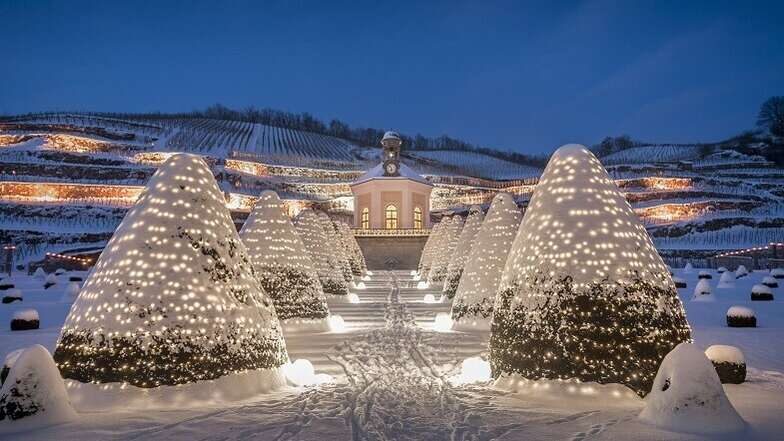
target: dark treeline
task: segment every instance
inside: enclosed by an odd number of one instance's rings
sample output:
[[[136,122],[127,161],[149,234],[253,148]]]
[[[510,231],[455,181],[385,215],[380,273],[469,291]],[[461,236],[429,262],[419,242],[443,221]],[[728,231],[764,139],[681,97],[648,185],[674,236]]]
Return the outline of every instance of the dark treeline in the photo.
[[[204,109],[183,113],[148,113],[144,114],[102,113],[93,114],[107,117],[126,118],[200,118],[240,121],[323,134],[351,141],[362,146],[378,146],[380,140],[387,129],[379,128],[353,128],[348,124],[335,118],[327,123],[306,112],[296,113],[267,108],[249,107],[243,110],[232,109],[220,104],[215,104]],[[426,137],[420,134],[412,136],[400,133],[406,149],[415,150],[450,150],[475,152],[521,164],[544,168],[548,157],[542,155],[529,155],[477,146],[467,142],[444,135],[437,137]]]

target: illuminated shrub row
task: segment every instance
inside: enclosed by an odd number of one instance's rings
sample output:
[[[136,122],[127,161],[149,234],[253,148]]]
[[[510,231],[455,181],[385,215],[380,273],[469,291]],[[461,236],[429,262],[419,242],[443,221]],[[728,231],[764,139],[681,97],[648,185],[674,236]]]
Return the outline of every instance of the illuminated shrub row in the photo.
[[[478,206],[473,206],[469,209],[469,213],[458,239],[457,244],[447,266],[447,271],[444,283],[443,290],[444,294],[450,299],[454,298],[467,260],[482,222],[484,218],[484,214]]]

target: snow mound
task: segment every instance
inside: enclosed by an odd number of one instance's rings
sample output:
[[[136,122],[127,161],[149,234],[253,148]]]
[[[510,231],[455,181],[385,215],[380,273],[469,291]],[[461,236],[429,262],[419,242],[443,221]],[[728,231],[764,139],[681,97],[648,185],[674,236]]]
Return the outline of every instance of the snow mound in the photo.
[[[45,279],[44,288],[47,289],[52,286],[56,285],[58,281],[56,276],[54,275],[56,274],[48,274]]]
[[[755,317],[754,311],[750,308],[742,306],[733,306],[728,309],[726,316],[739,317],[743,317],[748,318]]]
[[[643,421],[669,430],[693,433],[724,433],[744,430],[745,423],[729,401],[726,395],[713,365],[703,352],[690,343],[681,343],[664,358],[640,417]]]
[[[752,288],[752,293],[755,294],[771,294],[773,293],[770,287],[767,286],[762,284],[754,284]]]
[[[272,302],[260,287],[249,258],[225,203],[225,198],[206,163],[196,155],[178,154],[170,157],[160,166],[112,236],[67,316],[54,355],[64,378],[86,383],[126,383],[138,388],[180,385],[215,379],[238,372],[277,368],[289,359]]]
[[[490,360],[495,374],[518,373],[527,378],[576,378],[582,381],[623,384],[643,395],[649,391],[661,359],[677,344],[691,339],[684,309],[670,275],[639,218],[601,164],[589,150],[580,145],[567,145],[557,150],[552,156],[533,194],[509,254],[495,301],[490,347]]]
[[[62,297],[62,302],[67,303],[71,303],[75,302],[78,297],[81,290],[80,286],[78,282],[69,282],[66,288]]]
[[[47,275],[45,271],[44,271],[42,267],[38,267],[34,273],[34,278],[38,279],[39,280],[43,280],[45,279]]]
[[[330,241],[328,234],[315,212],[309,208],[301,211],[295,220],[296,230],[309,254],[322,286],[323,291],[327,294],[344,296],[348,294],[348,284],[341,270],[342,266],[338,259],[333,251],[337,244]]]
[[[0,433],[5,431],[28,430],[75,420],[77,416],[71,404],[59,372],[49,352],[42,345],[33,345],[15,354],[15,359],[6,359],[6,364],[10,363],[8,375],[0,391]]]
[[[712,290],[709,281],[706,279],[700,279],[695,287],[692,300],[695,301],[712,301],[716,299],[712,295]]]
[[[775,269],[771,269],[770,274],[773,278],[779,279],[784,278],[784,268],[773,268]]]
[[[717,288],[722,289],[730,289],[735,287],[735,282],[736,278],[733,273],[727,271],[722,273],[717,287]]]
[[[522,217],[513,197],[506,193],[500,193],[495,196],[479,229],[465,265],[464,275],[460,280],[452,309],[452,317],[455,322],[454,330],[484,329],[489,330],[494,301],[503,270]]]
[[[745,358],[741,350],[734,346],[724,345],[713,345],[706,349],[705,354],[708,358],[710,360],[714,362],[724,362],[740,364],[745,364]]]
[[[23,309],[13,313],[13,319],[16,320],[35,321],[39,320],[39,316],[38,312],[34,309]]]
[[[458,239],[457,244],[452,257],[448,265],[443,290],[448,299],[452,299],[455,295],[469,255],[474,243],[477,234],[484,218],[484,214],[478,206],[472,206],[469,210],[469,214]]]
[[[735,272],[736,279],[737,278],[741,278],[747,276],[749,273],[747,269],[744,265],[739,265]]]
[[[778,282],[776,278],[769,276],[765,276],[767,277],[764,277],[761,283],[766,286],[770,288],[776,288],[779,286]]]
[[[720,266],[722,267],[717,268],[717,273],[722,274],[728,271],[726,267]]]
[[[239,234],[248,251],[249,256],[264,291],[272,298],[278,318],[282,321],[307,319],[314,320],[318,319],[324,324],[324,330],[329,329],[325,319],[329,311],[321,284],[308,252],[290,220],[284,211],[283,203],[275,192],[267,190],[261,194]]]
[[[683,271],[683,273],[688,274],[693,273],[693,271],[694,269],[692,264],[691,263],[687,263],[684,268]]]
[[[700,272],[699,270],[698,277],[700,279],[712,279],[712,276],[710,272],[706,270],[701,270]]]

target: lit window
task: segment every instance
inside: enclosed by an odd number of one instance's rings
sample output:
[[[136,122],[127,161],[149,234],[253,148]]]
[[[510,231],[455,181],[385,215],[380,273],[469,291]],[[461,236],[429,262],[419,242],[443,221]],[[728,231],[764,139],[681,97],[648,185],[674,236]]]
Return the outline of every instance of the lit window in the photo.
[[[388,205],[385,210],[385,229],[398,229],[398,211],[396,206],[392,205]]]
[[[414,208],[413,221],[413,226],[415,229],[419,229],[423,228],[422,215],[422,211],[420,207],[416,207]]]
[[[364,229],[369,229],[369,208],[366,207],[362,209],[361,214],[361,228]]]

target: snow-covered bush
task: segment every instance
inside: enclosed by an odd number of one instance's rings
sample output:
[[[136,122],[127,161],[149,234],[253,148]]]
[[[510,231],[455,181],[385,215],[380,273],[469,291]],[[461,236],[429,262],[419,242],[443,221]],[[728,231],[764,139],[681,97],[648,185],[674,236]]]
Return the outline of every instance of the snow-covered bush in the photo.
[[[489,329],[496,294],[503,270],[522,217],[520,212],[511,195],[506,193],[499,193],[494,197],[486,216],[481,225],[465,266],[464,275],[460,280],[451,313],[456,329]]]
[[[751,301],[770,301],[774,300],[773,292],[768,286],[761,284],[756,284],[752,287],[751,296]]]
[[[47,289],[57,284],[57,278],[54,274],[50,274],[46,276],[44,286],[43,284],[44,289]]]
[[[721,274],[717,288],[722,289],[730,289],[735,287],[735,283],[736,279],[735,275],[728,271]]]
[[[299,213],[295,220],[296,230],[309,254],[325,294],[344,296],[348,294],[348,284],[340,270],[341,266],[333,252],[334,247],[338,244],[330,243],[319,219],[317,214],[312,209],[305,209]]]
[[[10,329],[13,331],[18,331],[39,329],[40,321],[38,312],[34,309],[25,309],[14,312],[10,325]]]
[[[331,246],[332,254],[336,258],[339,268],[344,279],[347,283],[351,283],[353,279],[353,272],[349,260],[348,254],[342,240],[338,234],[334,224],[327,214],[323,212],[318,212],[318,219],[325,233],[328,242]]]
[[[756,322],[757,322],[755,314],[753,310],[747,307],[739,306],[731,306],[726,313],[726,319],[728,327],[756,327]]]
[[[6,424],[15,429],[29,429],[67,422],[76,418],[76,414],[70,402],[62,379],[49,352],[42,345],[35,345],[14,353],[12,361],[6,358],[6,364],[9,369],[0,391],[0,428]]]
[[[447,273],[447,269],[450,262],[454,255],[464,223],[464,219],[460,216],[454,215],[445,227],[441,241],[437,244],[430,271],[427,278],[428,283],[432,286],[433,284],[443,283]]]
[[[55,270],[54,275],[58,276],[61,275],[65,274],[67,272],[66,270],[62,268],[59,268]]]
[[[712,290],[710,284],[707,279],[700,279],[695,288],[693,294],[692,301],[712,301],[716,299],[712,295]]]
[[[71,303],[75,302],[79,295],[81,288],[78,282],[70,282],[67,286],[63,294],[62,298],[62,302],[67,303]]]
[[[726,267],[720,266],[722,267],[717,268],[717,272],[718,274],[722,274],[728,271]]]
[[[700,270],[698,274],[698,279],[712,279],[712,276],[710,272],[706,270]]]
[[[443,219],[434,225],[423,248],[417,270],[417,274],[414,280],[418,280],[422,278],[427,279],[431,266],[435,248],[439,241],[444,229],[445,223]]]
[[[124,383],[143,388],[183,384],[215,379],[240,372],[276,369],[288,360],[280,328],[272,302],[260,287],[248,255],[225,204],[225,199],[206,163],[197,156],[177,153],[166,160],[155,173],[106,246],[65,321],[54,355],[64,378],[83,383]]]
[[[693,266],[690,262],[686,264],[683,270],[683,273],[688,274],[693,273],[694,268],[693,267]]]
[[[339,237],[347,254],[353,275],[358,276],[362,276],[367,270],[366,263],[361,249],[352,232],[350,227],[346,222],[338,221],[333,221],[334,223]]]
[[[69,276],[68,281],[71,282],[82,282],[83,280],[84,279],[80,276]]]
[[[770,271],[770,276],[775,278],[778,279],[784,279],[784,268],[775,268]]]
[[[673,278],[672,276],[673,284],[674,282],[676,288],[687,288],[687,283],[685,279],[675,276]]]
[[[9,290],[15,288],[15,286],[10,280],[4,279],[0,279],[0,291],[4,291]]]
[[[779,284],[776,278],[769,276],[763,277],[762,284],[768,287],[769,288],[778,288]]]
[[[39,280],[43,280],[45,279],[47,274],[46,273],[43,269],[42,267],[38,267],[34,273],[33,275],[35,279]]]
[[[744,265],[739,265],[735,272],[735,275],[737,279],[742,278],[748,276],[749,272],[748,271]]]
[[[452,299],[455,295],[469,255],[474,243],[477,234],[484,218],[484,214],[478,206],[472,206],[469,210],[469,214],[458,239],[457,245],[453,253],[453,256],[448,265],[446,277],[444,282],[443,291],[447,298]]]
[[[684,309],[668,271],[639,219],[600,163],[584,146],[569,145],[560,148],[553,154],[533,194],[506,263],[495,303],[490,344],[490,359],[494,375],[517,373],[528,378],[567,379],[624,384],[642,396],[649,391],[660,361],[676,344],[691,339]]]
[[[727,345],[712,345],[704,352],[713,365],[722,383],[740,384],[744,382],[746,377],[746,365],[745,358],[741,350],[736,347]]]
[[[739,431],[745,427],[745,423],[727,398],[715,369],[704,353],[690,343],[681,343],[666,356],[662,362],[640,417],[643,421],[673,431],[697,433],[718,433]]]
[[[22,291],[18,288],[14,288],[6,291],[2,299],[2,303],[5,304],[11,303],[17,301],[23,301]]]
[[[292,318],[305,319],[324,319],[329,313],[326,299],[309,254],[289,218],[284,212],[283,203],[275,192],[267,190],[261,194],[240,232],[240,236],[248,251],[249,256],[263,289],[272,298],[279,319],[284,321]]]

